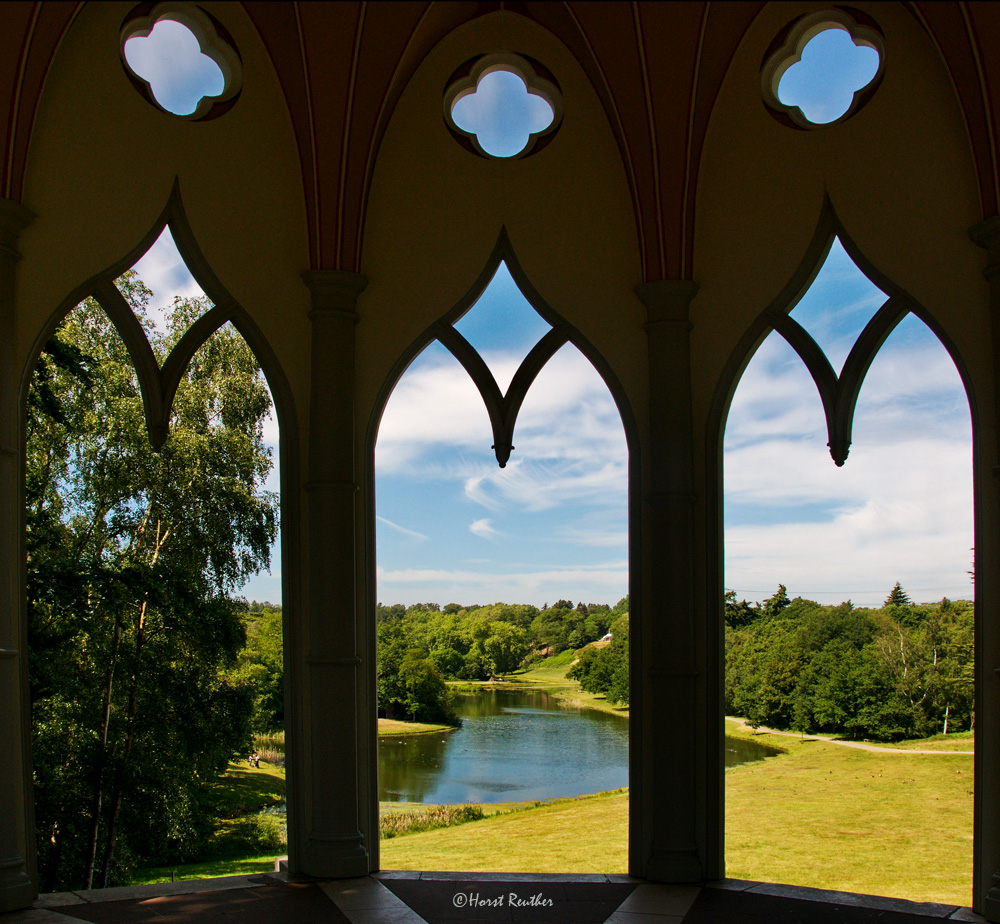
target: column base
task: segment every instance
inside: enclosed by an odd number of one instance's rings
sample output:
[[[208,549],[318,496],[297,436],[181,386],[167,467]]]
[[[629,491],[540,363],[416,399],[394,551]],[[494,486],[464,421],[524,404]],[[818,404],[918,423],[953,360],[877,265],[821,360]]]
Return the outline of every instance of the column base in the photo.
[[[8,912],[30,907],[36,899],[38,894],[36,885],[29,877],[24,868],[24,861],[19,857],[6,860],[0,860],[0,912]]]
[[[995,922],[1000,922],[1000,870],[993,873],[991,887],[987,894],[982,912],[988,921]]]
[[[645,878],[654,882],[688,883],[700,882],[704,880],[704,875],[701,862],[695,850],[668,850],[654,849],[646,865]]]
[[[356,878],[366,876],[371,870],[368,852],[365,846],[363,837],[360,832],[354,835],[340,836],[310,835],[298,865],[298,873],[317,878]]]

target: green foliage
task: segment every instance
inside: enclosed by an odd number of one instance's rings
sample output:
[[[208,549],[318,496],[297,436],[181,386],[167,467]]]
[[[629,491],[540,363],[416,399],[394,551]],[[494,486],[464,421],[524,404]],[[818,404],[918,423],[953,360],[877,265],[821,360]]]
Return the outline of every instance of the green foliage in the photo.
[[[255,734],[264,734],[281,727],[284,717],[282,614],[280,608],[274,609],[267,605],[256,610],[251,606],[250,610],[241,616],[246,634],[246,645],[240,653],[238,667],[229,674],[232,683],[254,690],[253,711],[251,727]]]
[[[28,621],[37,839],[43,891],[124,881],[135,864],[192,856],[212,830],[199,804],[203,785],[224,770],[229,758],[249,747],[254,690],[234,669],[247,635],[239,614],[245,605],[229,595],[248,575],[266,566],[277,523],[277,501],[261,487],[272,465],[261,432],[270,401],[254,357],[235,331],[225,326],[199,349],[180,380],[172,412],[171,435],[160,452],[152,452],[146,432],[142,400],[127,350],[99,305],[88,299],[69,316],[43,351],[27,402],[26,503]],[[193,320],[210,307],[203,301],[174,302],[166,336],[145,325],[160,363]],[[124,295],[144,324],[149,292],[132,272],[119,281]]]
[[[726,626],[733,629],[740,629],[748,625],[761,615],[761,611],[757,606],[749,604],[746,600],[736,601],[736,591],[726,591],[724,607],[725,621]]]
[[[480,805],[442,805],[418,812],[392,812],[382,815],[380,819],[380,836],[385,839],[429,830],[449,827],[483,819],[486,815]]]
[[[904,606],[909,606],[912,602],[901,586],[900,582],[897,581],[885,602],[882,606],[887,607],[891,605]]]
[[[752,725],[888,741],[971,728],[973,717],[973,606],[967,601],[944,601],[931,607],[897,602],[904,594],[897,584],[897,599],[878,610],[855,608],[849,603],[829,607],[798,598],[778,607],[767,601],[753,621],[727,620],[725,697],[727,713],[745,716]]]
[[[611,628],[612,638],[609,644],[604,648],[586,647],[579,652],[579,659],[567,673],[567,678],[578,680],[585,691],[604,694],[607,701],[613,705],[629,705],[629,617],[627,612],[615,619]]]

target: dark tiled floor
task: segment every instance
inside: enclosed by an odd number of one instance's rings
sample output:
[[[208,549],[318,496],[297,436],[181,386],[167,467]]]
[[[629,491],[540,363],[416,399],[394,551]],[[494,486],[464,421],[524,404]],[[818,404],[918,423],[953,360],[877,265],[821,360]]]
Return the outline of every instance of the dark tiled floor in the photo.
[[[634,884],[574,882],[509,882],[400,880],[387,879],[382,883],[430,924],[458,924],[462,922],[494,922],[500,924],[511,922],[545,922],[549,924],[603,924],[635,888]]]
[[[96,924],[142,924],[147,921],[159,924],[187,924],[195,921],[199,924],[298,924],[350,924],[349,919],[343,915],[317,885],[268,882],[251,887],[144,899],[89,903],[50,908],[51,911]]]
[[[683,920],[683,924],[932,924],[945,918],[883,909],[868,908],[836,903],[821,902],[749,892],[704,888]]]
[[[705,887],[643,883],[623,876],[589,877],[482,874],[388,872],[360,879],[313,883],[287,883],[279,876],[255,876],[109,890],[107,898],[95,892],[42,896],[34,909],[0,915],[0,924],[72,924],[73,920],[105,924],[394,924],[521,924],[526,921],[541,924],[716,924],[931,924],[946,921],[983,922],[968,909],[770,884],[728,880]]]

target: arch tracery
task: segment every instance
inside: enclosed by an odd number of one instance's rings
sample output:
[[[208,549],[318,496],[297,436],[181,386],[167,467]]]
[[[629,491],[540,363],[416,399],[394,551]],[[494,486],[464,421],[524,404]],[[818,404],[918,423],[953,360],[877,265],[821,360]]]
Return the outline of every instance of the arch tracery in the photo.
[[[883,344],[897,326],[910,312],[926,322],[928,314],[902,289],[872,267],[848,235],[836,214],[831,201],[827,199],[814,237],[796,275],[775,300],[761,315],[752,329],[754,342],[759,344],[770,329],[778,332],[789,344],[805,365],[817,388],[825,414],[830,456],[839,468],[846,462],[851,447],[854,412],[866,374]],[[822,268],[832,246],[837,239],[843,244],[856,268],[887,297],[855,340],[840,372],[836,372],[824,350],[814,338],[791,314]],[[738,380],[738,374],[730,382],[730,395]],[[943,335],[931,325],[940,339]],[[752,348],[746,355],[746,361],[752,354]]]
[[[181,198],[179,184],[175,182],[166,206],[152,227],[135,249],[123,258],[76,289],[57,311],[36,343],[35,356],[40,351],[45,339],[71,308],[87,297],[93,297],[108,315],[125,344],[135,369],[143,402],[147,431],[154,451],[160,449],[168,437],[172,404],[184,372],[197,350],[223,325],[231,321],[248,342],[256,355],[265,360],[269,370],[276,371],[277,365],[255,324],[222,285],[202,254],[188,222]],[[196,281],[212,302],[213,307],[194,321],[173,347],[161,366],[140,322],[114,282],[149,250],[167,226],[173,236],[182,260]]]
[[[577,330],[554,311],[530,283],[518,261],[506,230],[502,228],[497,242],[484,269],[466,295],[444,316],[427,329],[397,366],[376,406],[375,426],[394,385],[410,361],[432,341],[438,341],[455,357],[469,375],[483,399],[490,420],[494,441],[492,447],[500,468],[505,467],[513,450],[513,434],[518,414],[529,389],[545,365],[564,344],[572,343],[591,361],[611,391],[622,416],[627,440],[630,433],[630,416],[626,412],[621,388],[613,374],[595,350]],[[502,263],[506,265],[521,293],[532,307],[551,327],[535,344],[520,364],[505,392],[501,391],[494,375],[478,351],[454,326],[470,309],[485,291]]]

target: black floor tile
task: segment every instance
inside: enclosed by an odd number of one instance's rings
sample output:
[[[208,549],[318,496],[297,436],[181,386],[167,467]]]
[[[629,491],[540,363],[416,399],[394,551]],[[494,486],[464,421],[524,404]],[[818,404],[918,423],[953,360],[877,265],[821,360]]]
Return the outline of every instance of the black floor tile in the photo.
[[[684,919],[684,924],[931,924],[942,919],[902,912],[867,908],[768,895],[746,891],[733,891],[707,888],[702,890]]]
[[[216,924],[281,924],[288,921],[297,924],[349,924],[348,920],[315,884],[268,883],[259,886],[132,900],[100,902],[54,907],[49,910],[96,924]]]
[[[586,883],[527,881],[498,882],[385,879],[382,883],[430,924],[480,924],[531,924],[602,924],[628,896],[635,887],[633,883]]]

